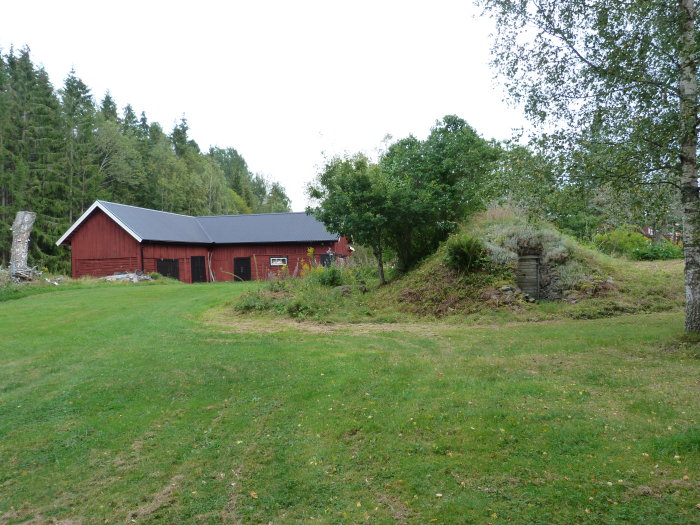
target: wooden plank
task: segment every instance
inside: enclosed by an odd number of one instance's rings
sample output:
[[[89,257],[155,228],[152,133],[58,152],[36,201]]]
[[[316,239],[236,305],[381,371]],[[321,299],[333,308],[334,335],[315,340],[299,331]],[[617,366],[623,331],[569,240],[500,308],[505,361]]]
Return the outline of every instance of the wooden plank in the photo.
[[[539,258],[532,256],[519,257],[517,272],[516,270],[516,282],[523,292],[536,299],[539,298]]]

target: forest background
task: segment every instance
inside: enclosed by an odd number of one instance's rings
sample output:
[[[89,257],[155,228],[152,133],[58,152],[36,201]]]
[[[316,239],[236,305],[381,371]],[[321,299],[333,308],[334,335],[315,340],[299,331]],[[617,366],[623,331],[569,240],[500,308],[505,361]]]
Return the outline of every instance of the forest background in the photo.
[[[213,147],[204,152],[188,135],[188,125],[184,116],[168,134],[158,122],[150,122],[143,111],[138,116],[129,104],[120,109],[108,91],[98,103],[89,87],[71,70],[60,89],[54,88],[45,70],[34,64],[27,48],[0,55],[0,265],[8,265],[11,242],[10,228],[17,210],[27,209],[37,213],[30,258],[32,264],[57,272],[69,272],[69,253],[66,248],[55,246],[56,239],[97,199],[106,200],[171,212],[198,215],[280,212],[290,211],[290,201],[283,187],[262,174],[251,173],[244,158],[233,148]]]

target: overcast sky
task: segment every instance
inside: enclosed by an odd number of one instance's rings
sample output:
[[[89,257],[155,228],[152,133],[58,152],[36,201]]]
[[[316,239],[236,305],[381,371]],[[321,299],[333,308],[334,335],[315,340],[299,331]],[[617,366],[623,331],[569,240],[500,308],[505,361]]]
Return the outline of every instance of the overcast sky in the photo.
[[[237,148],[252,171],[264,173],[284,184],[295,212],[305,209],[304,185],[314,178],[326,155],[360,151],[375,155],[387,133],[396,139],[412,134],[424,138],[435,121],[450,113],[466,119],[484,138],[510,138],[512,129],[523,125],[522,112],[503,103],[504,94],[488,67],[490,22],[477,16],[479,11],[467,0],[396,1],[392,0],[202,1],[121,0],[117,2],[70,0],[4,2],[0,19],[0,49],[29,45],[34,63],[44,65],[55,87],[60,87],[71,68],[86,82],[99,102],[108,89],[120,108],[128,103],[169,131],[183,115],[187,118],[191,137],[206,151],[210,145]]]

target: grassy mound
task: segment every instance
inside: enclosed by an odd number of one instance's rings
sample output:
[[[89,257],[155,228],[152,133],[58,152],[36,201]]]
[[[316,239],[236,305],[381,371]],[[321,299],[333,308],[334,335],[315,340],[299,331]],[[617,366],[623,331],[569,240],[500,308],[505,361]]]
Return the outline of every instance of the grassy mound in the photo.
[[[682,261],[635,262],[609,256],[587,247],[564,235],[547,223],[530,221],[508,209],[495,209],[477,216],[454,235],[416,269],[392,281],[388,286],[379,287],[374,267],[340,268],[307,268],[301,280],[283,275],[278,280],[251,291],[235,302],[234,309],[242,313],[261,312],[324,322],[392,322],[417,318],[452,318],[477,322],[526,321],[559,318],[599,318],[625,313],[666,311],[683,306]],[[536,304],[517,287],[516,274],[519,256],[538,255],[540,260],[540,300]]]
[[[662,311],[679,307],[683,304],[682,265],[680,261],[637,263],[608,256],[585,246],[562,234],[549,224],[529,221],[512,210],[496,209],[477,216],[417,269],[375,294],[373,303],[378,309],[393,304],[400,311],[420,316],[471,315],[474,319],[535,320],[559,317],[596,318],[625,313]],[[453,238],[479,239],[487,249],[486,263],[471,271],[456,270],[448,251]],[[529,304],[528,299],[517,287],[515,274],[519,256],[536,255],[540,257],[541,303]]]

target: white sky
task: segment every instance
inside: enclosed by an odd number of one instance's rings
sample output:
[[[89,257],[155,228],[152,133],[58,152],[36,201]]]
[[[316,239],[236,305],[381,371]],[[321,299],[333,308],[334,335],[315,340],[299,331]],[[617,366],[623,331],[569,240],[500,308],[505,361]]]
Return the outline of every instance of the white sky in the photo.
[[[316,175],[325,155],[361,151],[374,155],[387,133],[397,139],[412,133],[423,139],[435,121],[450,113],[466,119],[484,138],[509,139],[512,128],[523,126],[522,112],[503,103],[504,93],[488,68],[490,20],[478,17],[478,10],[467,0],[366,0],[165,1],[27,0],[3,3],[0,18],[0,49],[30,47],[33,63],[43,65],[58,89],[73,66],[99,102],[108,89],[120,108],[130,103],[138,114],[144,109],[150,122],[158,121],[168,133],[181,116],[187,117],[191,136],[205,152],[210,145],[237,148],[252,171],[265,173],[285,186],[295,211],[302,211],[307,202],[303,187]]]

